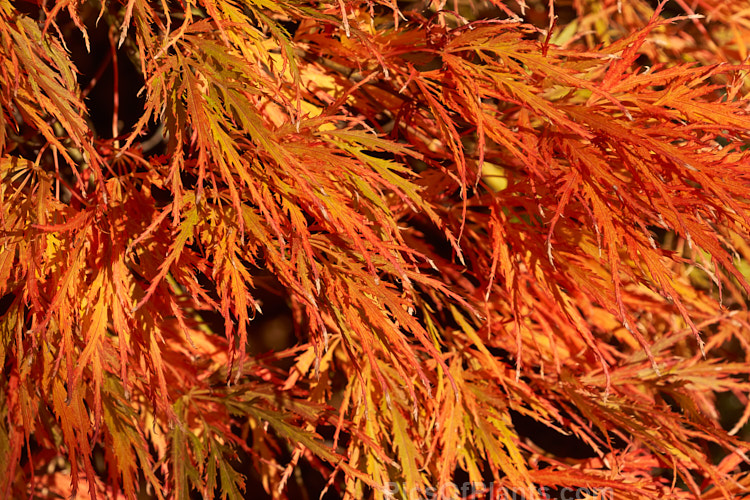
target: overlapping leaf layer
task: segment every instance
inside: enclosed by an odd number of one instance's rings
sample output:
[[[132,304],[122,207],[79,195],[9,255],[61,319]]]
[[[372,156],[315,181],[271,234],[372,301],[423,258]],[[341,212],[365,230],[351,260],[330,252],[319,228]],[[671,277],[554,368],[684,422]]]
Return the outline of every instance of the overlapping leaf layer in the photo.
[[[750,10],[740,2],[705,0],[652,3],[641,0],[396,2],[235,0],[12,3],[0,0],[0,490],[2,498],[79,494],[102,498],[255,497],[254,487],[280,499],[317,486],[347,498],[489,495],[482,487],[539,498],[554,491],[598,492],[612,498],[738,498],[750,485],[746,454],[750,327],[747,306],[750,271],[750,82],[747,78]],[[294,340],[269,350],[257,342],[268,311],[292,324]],[[87,77],[76,57],[104,40],[107,55]],[[144,82],[139,95],[127,96],[117,73],[127,65]],[[94,122],[106,71],[115,72],[105,96],[110,126]],[[128,127],[119,121],[121,107],[144,103]]]

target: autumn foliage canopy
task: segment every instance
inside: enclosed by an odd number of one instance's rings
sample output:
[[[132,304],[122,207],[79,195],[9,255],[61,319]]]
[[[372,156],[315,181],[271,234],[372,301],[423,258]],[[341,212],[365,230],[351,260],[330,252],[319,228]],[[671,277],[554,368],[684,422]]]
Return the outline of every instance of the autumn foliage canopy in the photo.
[[[504,491],[522,491],[528,500],[583,488],[621,499],[737,499],[750,488],[746,455],[750,364],[750,151],[749,7],[742,1],[549,0],[426,0],[213,0],[0,2],[0,497],[5,498],[249,498],[309,498],[466,497],[469,483],[477,499]]]

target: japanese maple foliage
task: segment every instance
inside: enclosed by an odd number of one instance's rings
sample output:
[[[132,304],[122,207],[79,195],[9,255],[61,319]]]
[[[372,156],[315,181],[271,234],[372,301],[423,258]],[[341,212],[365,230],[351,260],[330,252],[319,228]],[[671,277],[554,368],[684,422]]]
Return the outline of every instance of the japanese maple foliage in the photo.
[[[538,1],[466,0],[443,2],[261,0],[0,2],[0,498],[87,495],[93,498],[255,498],[260,488],[275,498],[326,494],[349,498],[487,495],[520,491],[529,499],[583,488],[619,499],[737,498],[750,487],[746,454],[750,360],[750,241],[750,65],[750,10],[743,2],[611,0]],[[269,314],[291,324],[292,340],[263,343],[261,323]]]

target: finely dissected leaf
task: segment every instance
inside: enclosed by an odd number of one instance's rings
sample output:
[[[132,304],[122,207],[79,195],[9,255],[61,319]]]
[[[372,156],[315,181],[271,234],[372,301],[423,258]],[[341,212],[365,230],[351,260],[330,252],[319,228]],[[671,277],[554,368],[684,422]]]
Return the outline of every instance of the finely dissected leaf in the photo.
[[[419,471],[421,467],[417,458],[419,453],[414,441],[407,431],[408,425],[406,419],[397,410],[392,412],[394,446],[398,454],[399,462],[404,479],[406,491],[420,491],[423,483]]]

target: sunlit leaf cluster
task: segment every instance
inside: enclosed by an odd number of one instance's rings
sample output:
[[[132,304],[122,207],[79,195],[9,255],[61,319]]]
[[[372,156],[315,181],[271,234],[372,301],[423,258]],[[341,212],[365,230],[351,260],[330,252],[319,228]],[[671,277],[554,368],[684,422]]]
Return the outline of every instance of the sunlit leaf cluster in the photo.
[[[309,1],[305,0],[96,1],[0,2],[0,498],[17,498],[275,498],[328,495],[336,498],[468,497],[466,486],[521,492],[529,499],[584,488],[620,499],[740,498],[750,487],[747,450],[750,381],[750,241],[750,65],[750,10],[744,2],[612,0]]]

